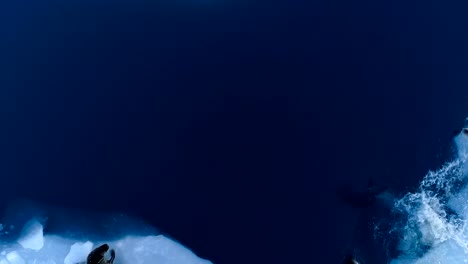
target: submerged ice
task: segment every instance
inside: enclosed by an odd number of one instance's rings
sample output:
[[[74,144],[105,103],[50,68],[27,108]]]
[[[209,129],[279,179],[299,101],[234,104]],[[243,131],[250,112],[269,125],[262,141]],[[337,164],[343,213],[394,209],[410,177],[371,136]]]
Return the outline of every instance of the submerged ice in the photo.
[[[0,232],[0,264],[74,264],[86,261],[87,255],[97,246],[106,243],[117,252],[114,264],[150,264],[154,263],[167,264],[211,264],[210,261],[199,258],[189,249],[161,234],[144,232],[145,234],[132,231],[140,227],[129,226],[127,222],[120,226],[119,235],[109,238],[101,234],[86,234],[91,231],[84,226],[81,231],[48,233],[44,227],[47,223],[47,218],[39,217],[33,217],[24,223],[19,230],[15,230],[14,226],[2,225]],[[67,215],[62,215],[59,219],[67,219]],[[122,233],[122,228],[130,230]],[[13,217],[12,219],[20,219]]]
[[[430,172],[425,176],[416,192],[407,194],[395,202],[394,208],[402,220],[398,221],[390,232],[397,233],[399,240],[396,249],[398,257],[390,261],[391,264],[431,264],[436,263],[441,264],[468,263],[468,187],[467,183],[468,177],[468,133],[463,129],[454,139],[457,150],[457,155],[453,160],[447,163],[439,170]]]

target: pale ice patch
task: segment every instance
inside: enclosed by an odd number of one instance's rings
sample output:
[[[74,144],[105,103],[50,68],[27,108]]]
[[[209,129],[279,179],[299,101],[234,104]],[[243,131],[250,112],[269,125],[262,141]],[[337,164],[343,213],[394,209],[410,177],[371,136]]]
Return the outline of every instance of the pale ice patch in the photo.
[[[35,219],[33,219],[26,223],[21,232],[20,238],[18,239],[18,243],[26,249],[39,250],[43,247],[44,243],[43,234],[43,226]]]
[[[21,248],[13,245],[7,248],[7,253],[6,258],[9,264],[24,264],[28,263],[41,264],[73,264],[86,261],[86,258],[93,248],[106,243],[116,251],[116,255],[115,264],[152,264],[156,263],[161,264],[211,264],[210,261],[201,259],[188,249],[168,238],[162,235],[148,236],[129,236],[113,241],[87,241],[83,242],[52,235],[48,236],[44,236],[44,247],[38,251]]]
[[[101,239],[91,240],[87,239],[81,240],[76,237],[96,237],[97,236],[88,236],[84,233],[88,232],[84,227],[79,236],[75,236],[71,234],[48,234],[45,230],[43,224],[34,218],[26,222],[19,233],[18,237],[14,239],[6,233],[0,234],[0,264],[75,264],[81,262],[85,262],[88,254],[96,247],[106,242],[116,253],[115,264],[209,264],[212,262],[200,258],[192,251],[171,239],[160,234],[154,234],[144,235],[131,233],[110,239]],[[134,230],[129,226],[129,230]]]
[[[13,251],[6,255],[6,260],[11,264],[25,264],[25,260],[17,253],[19,252]]]
[[[77,263],[86,259],[87,255],[92,251],[93,247],[93,243],[89,242],[91,241],[87,241],[85,242],[77,242],[71,245],[70,251],[69,252],[66,256],[64,260],[64,264],[72,264]]]
[[[117,263],[125,263],[144,264],[157,263],[166,264],[173,263],[209,264],[209,261],[196,258],[194,258],[194,254],[189,250],[178,243],[162,235],[156,235],[158,236],[135,237],[129,236],[117,241],[110,242],[109,244],[111,248],[115,248],[117,255],[120,251],[120,257],[122,262]]]

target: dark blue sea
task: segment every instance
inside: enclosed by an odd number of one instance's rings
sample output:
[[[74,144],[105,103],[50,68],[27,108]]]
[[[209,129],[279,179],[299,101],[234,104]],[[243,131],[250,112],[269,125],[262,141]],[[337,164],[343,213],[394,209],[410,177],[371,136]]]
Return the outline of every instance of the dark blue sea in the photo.
[[[390,213],[376,205],[353,208],[347,200],[340,199],[340,191],[353,192],[365,191],[369,185],[382,186],[396,199],[416,190],[428,170],[437,170],[454,157],[453,131],[459,132],[468,113],[468,18],[466,1],[354,1],[334,0],[330,1],[132,0],[100,0],[34,1],[18,0],[0,2],[0,207],[4,209],[16,199],[25,199],[58,207],[103,213],[121,212],[140,218],[190,249],[199,256],[218,264],[261,263],[339,263],[346,254],[355,254],[364,263],[389,263],[396,253],[389,252],[389,243],[375,238],[369,227],[383,218],[388,225]]]

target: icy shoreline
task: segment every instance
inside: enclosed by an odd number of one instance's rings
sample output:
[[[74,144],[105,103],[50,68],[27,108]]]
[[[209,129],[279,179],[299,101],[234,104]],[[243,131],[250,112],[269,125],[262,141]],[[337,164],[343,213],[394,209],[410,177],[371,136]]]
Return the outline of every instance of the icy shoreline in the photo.
[[[187,248],[161,234],[147,235],[146,236],[129,234],[113,240],[81,240],[75,239],[58,234],[47,234],[44,230],[44,226],[39,220],[32,218],[21,228],[19,234],[15,240],[3,239],[1,235],[5,236],[15,231],[16,227],[12,225],[4,225],[0,231],[0,264],[73,264],[85,261],[87,256],[93,248],[101,244],[106,243],[116,251],[116,255],[115,264],[151,264],[155,263],[162,264],[211,264],[211,262],[200,258]]]

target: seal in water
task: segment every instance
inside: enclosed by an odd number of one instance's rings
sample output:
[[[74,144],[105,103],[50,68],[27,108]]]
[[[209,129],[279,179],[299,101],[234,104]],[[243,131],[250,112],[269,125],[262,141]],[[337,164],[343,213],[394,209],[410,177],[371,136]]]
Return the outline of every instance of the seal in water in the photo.
[[[110,255],[111,255],[110,259],[106,260],[105,257],[106,252],[110,249],[108,244],[104,244],[96,248],[88,255],[86,264],[113,264],[113,262],[115,258],[115,252],[112,248],[110,251]]]

